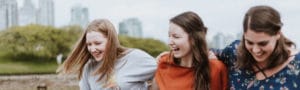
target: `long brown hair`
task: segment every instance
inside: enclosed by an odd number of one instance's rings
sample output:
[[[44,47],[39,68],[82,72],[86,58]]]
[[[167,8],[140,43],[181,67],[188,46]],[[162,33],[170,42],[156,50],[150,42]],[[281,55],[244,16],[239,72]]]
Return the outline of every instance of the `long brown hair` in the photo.
[[[280,37],[278,41],[277,39],[276,45],[273,52],[272,53],[267,59],[267,65],[262,69],[269,69],[279,65],[286,61],[288,59],[289,55],[288,47],[289,47],[295,44],[294,43],[288,39],[280,32],[283,25],[280,19],[280,15],[278,11],[277,11],[271,7],[267,6],[256,6],[249,9],[244,18],[243,25],[243,32],[246,33],[248,29],[249,31],[250,29],[256,32],[262,32],[267,34],[271,36],[276,36],[274,35],[280,34]],[[252,66],[256,65],[256,61],[254,58],[246,48],[245,43],[244,36],[238,48],[237,61],[237,67],[239,68],[243,68],[249,70],[253,70]]]
[[[98,75],[101,77],[97,80],[99,81],[104,78],[107,80],[110,75],[111,74],[114,67],[115,62],[121,54],[126,49],[120,45],[117,35],[116,31],[113,25],[109,20],[103,19],[98,19],[91,22],[77,43],[74,49],[73,50],[64,62],[61,68],[58,69],[58,73],[59,72],[67,74],[72,73],[77,73],[79,79],[81,78],[84,66],[90,58],[93,58],[91,54],[89,52],[87,48],[86,41],[86,34],[89,32],[94,31],[102,33],[107,39],[107,43],[105,48],[104,55],[102,60],[102,64],[94,71],[94,75]],[[94,62],[97,63],[99,62]]]
[[[210,74],[208,56],[208,50],[206,40],[206,35],[207,29],[204,25],[201,19],[196,13],[189,11],[178,15],[172,18],[170,21],[171,22],[181,27],[184,31],[188,33],[188,36],[191,47],[192,53],[192,60],[193,58],[192,64],[193,62],[192,66],[194,70],[194,89],[197,90],[209,90],[210,82]],[[180,60],[179,59],[172,56],[175,63],[176,64],[180,64]]]

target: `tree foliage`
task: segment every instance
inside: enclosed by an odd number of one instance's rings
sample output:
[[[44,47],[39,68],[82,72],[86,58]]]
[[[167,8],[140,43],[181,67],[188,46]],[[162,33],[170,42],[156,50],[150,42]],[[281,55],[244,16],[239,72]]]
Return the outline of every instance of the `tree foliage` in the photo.
[[[147,52],[154,57],[155,57],[161,53],[162,52],[168,50],[168,47],[162,42],[161,41],[150,38],[137,38],[126,36],[119,36],[120,41],[121,45],[125,46],[126,47],[134,48],[138,48]]]
[[[0,51],[6,53],[5,56],[14,60],[16,59],[19,60],[51,60],[55,59],[58,54],[63,54],[64,58],[67,56],[83,32],[82,28],[75,26],[68,26],[60,28],[50,27],[52,26],[30,25],[19,27],[13,27],[6,30],[0,31]],[[161,52],[168,50],[167,46],[161,41],[149,38],[136,38],[125,36],[119,36],[120,42],[123,46],[133,48],[138,48],[147,52],[153,56],[157,56]]]
[[[29,60],[36,59],[47,60],[55,58],[58,54],[62,53],[65,54],[69,52],[71,48],[70,47],[78,38],[82,31],[79,27],[73,26],[66,27],[62,28],[57,28],[49,26],[33,25],[26,25],[28,26],[18,27],[13,27],[6,30],[0,32],[0,40],[1,42],[0,47],[6,47],[4,48],[0,48],[7,53],[7,57],[15,59],[31,59]]]

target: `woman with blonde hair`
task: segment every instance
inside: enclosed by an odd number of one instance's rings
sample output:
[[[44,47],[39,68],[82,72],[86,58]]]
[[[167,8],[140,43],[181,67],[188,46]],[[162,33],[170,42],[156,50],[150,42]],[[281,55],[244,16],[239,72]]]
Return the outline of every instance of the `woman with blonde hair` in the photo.
[[[116,31],[112,23],[105,19],[98,19],[91,22],[88,26],[84,33],[73,50],[63,64],[63,66],[58,69],[59,72],[64,74],[77,73],[80,80],[79,86],[81,90],[91,90],[114,89],[130,90],[135,89],[142,90],[146,90],[148,87],[147,81],[152,79],[157,66],[154,58],[142,50],[136,49],[125,48],[120,45]]]

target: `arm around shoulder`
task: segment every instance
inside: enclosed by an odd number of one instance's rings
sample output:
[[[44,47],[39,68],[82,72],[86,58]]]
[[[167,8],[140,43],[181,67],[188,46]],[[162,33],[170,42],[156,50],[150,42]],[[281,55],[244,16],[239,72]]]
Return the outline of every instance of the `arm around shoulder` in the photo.
[[[128,64],[126,68],[129,70],[125,71],[130,74],[131,75],[129,75],[132,81],[147,81],[152,79],[156,70],[157,66],[157,64],[154,58],[147,53],[141,50],[137,49],[133,51],[132,51],[130,56],[126,59],[128,59],[127,64]]]

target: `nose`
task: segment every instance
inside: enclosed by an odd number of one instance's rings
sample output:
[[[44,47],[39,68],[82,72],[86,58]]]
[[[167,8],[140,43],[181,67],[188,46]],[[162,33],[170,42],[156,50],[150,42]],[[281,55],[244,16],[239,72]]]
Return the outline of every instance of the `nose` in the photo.
[[[169,38],[168,43],[169,45],[173,45],[174,43],[173,39]]]
[[[95,45],[91,45],[89,49],[90,49],[90,52],[95,52],[96,50],[96,46]]]
[[[252,52],[257,53],[259,53],[261,50],[259,46],[255,45],[254,45],[252,49]]]

